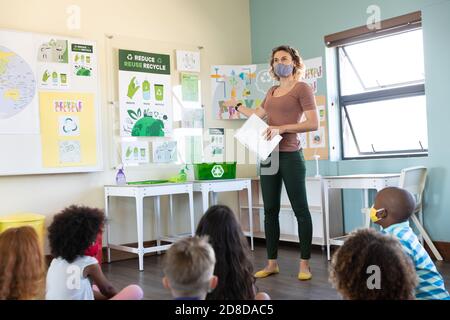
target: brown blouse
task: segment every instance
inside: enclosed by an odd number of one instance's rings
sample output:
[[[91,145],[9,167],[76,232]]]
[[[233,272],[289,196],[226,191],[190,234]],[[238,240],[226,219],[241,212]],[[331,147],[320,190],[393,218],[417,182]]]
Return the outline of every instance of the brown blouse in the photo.
[[[311,87],[306,82],[298,82],[288,93],[282,96],[278,97],[273,96],[274,91],[279,86],[273,86],[267,93],[265,98],[261,104],[267,115],[267,122],[269,126],[280,126],[290,124],[297,124],[300,120],[304,111],[315,110],[316,108],[315,98]],[[283,138],[280,143],[279,147],[279,151],[291,152],[300,150],[300,140],[298,134],[294,133],[286,133],[282,134]]]

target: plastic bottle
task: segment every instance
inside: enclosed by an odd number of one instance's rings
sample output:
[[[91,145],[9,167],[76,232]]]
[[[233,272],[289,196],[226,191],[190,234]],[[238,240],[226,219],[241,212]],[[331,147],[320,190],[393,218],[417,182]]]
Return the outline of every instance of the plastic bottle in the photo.
[[[123,167],[121,167],[118,171],[116,177],[116,184],[119,185],[126,185],[126,178],[123,169]]]

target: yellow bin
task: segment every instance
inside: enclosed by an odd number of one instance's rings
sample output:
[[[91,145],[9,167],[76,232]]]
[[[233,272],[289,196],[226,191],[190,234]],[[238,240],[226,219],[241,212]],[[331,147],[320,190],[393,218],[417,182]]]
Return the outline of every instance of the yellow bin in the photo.
[[[31,213],[18,213],[4,216],[0,216],[0,233],[10,228],[15,228],[23,226],[29,226],[33,227],[36,231],[38,236],[41,243],[42,249],[44,245],[45,227],[45,216],[37,214]]]

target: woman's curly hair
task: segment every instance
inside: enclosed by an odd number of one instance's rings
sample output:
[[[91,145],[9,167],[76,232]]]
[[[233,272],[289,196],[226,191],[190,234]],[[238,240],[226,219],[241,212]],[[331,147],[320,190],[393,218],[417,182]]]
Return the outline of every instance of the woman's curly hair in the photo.
[[[352,300],[407,300],[414,299],[417,280],[416,272],[409,257],[404,253],[400,243],[397,239],[389,235],[382,234],[372,229],[362,229],[354,232],[337,251],[334,255],[331,263],[330,272],[330,282],[334,285],[344,298]],[[380,273],[380,288],[369,288],[368,279],[372,274],[371,267],[376,266]]]
[[[45,274],[44,259],[41,245],[36,232],[32,227],[25,226],[18,228],[10,228],[0,234],[0,300],[19,300],[44,299],[44,284]]]
[[[207,300],[251,300],[255,299],[255,279],[253,275],[253,266],[250,260],[250,249],[246,238],[243,233],[240,225],[233,212],[229,207],[221,205],[216,205],[210,207],[200,220],[196,231],[196,235],[201,236],[208,236],[210,242],[214,250],[216,258],[214,273],[219,279],[218,286],[210,293],[206,297]]]
[[[302,58],[300,55],[298,50],[287,45],[282,45],[272,49],[270,60],[270,67],[269,72],[274,79],[280,82],[280,77],[274,73],[274,57],[276,53],[280,51],[284,51],[289,53],[293,61],[294,68],[293,69],[293,74],[295,79],[298,80],[302,78],[304,74],[306,68]]]
[[[103,228],[105,221],[105,217],[103,213],[100,209],[73,205],[62,210],[59,214],[55,215],[52,223],[48,229],[48,235],[50,244],[51,252],[54,257],[60,257],[71,263],[79,256],[84,254],[85,250],[94,242],[98,234]]]

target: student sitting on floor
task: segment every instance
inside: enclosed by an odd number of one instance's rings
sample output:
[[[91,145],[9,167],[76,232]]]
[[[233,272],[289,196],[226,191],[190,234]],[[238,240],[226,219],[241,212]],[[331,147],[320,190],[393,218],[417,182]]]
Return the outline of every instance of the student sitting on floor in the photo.
[[[430,257],[421,244],[412,229],[410,228],[408,220],[414,211],[416,203],[413,196],[407,190],[395,187],[388,187],[377,193],[374,204],[370,214],[372,221],[382,227],[382,233],[391,234],[399,240],[404,250],[412,260],[419,280],[418,286],[416,288],[416,299],[450,299],[449,293],[445,289],[443,278],[439,273]]]
[[[164,262],[164,272],[163,283],[164,287],[170,290],[175,300],[204,300],[207,293],[212,291],[217,285],[218,278],[213,275],[214,267],[216,261],[214,251],[206,238],[194,237],[192,238],[186,238],[179,240],[170,247],[166,254]]]
[[[44,259],[36,231],[31,227],[26,226],[18,228],[10,228],[0,234],[0,300],[22,300],[43,299],[44,295],[45,272],[44,263]]]
[[[414,289],[417,283],[417,278],[415,274],[413,265],[407,255],[404,253],[398,240],[391,236],[382,234],[372,229],[362,229],[352,233],[349,237],[333,256],[330,269],[330,281],[333,285],[344,298],[350,300],[410,300],[414,299]]]
[[[271,298],[264,292],[256,293],[255,280],[253,273],[253,266],[250,260],[251,252],[246,238],[243,233],[240,225],[233,212],[229,207],[221,205],[217,205],[209,208],[200,221],[197,227],[196,234],[199,236],[208,236],[210,242],[214,249],[217,262],[215,267],[214,274],[220,279],[217,288],[206,296],[206,300],[268,300]]]
[[[118,292],[105,277],[97,260],[93,257],[84,255],[86,251],[95,241],[98,233],[103,227],[105,220],[104,214],[98,209],[74,205],[65,209],[60,213],[56,215],[48,230],[51,252],[54,258],[47,272],[46,300],[101,300],[105,299],[120,300],[140,300],[143,296],[142,289],[136,285],[131,285]],[[95,290],[92,288],[95,283]]]

